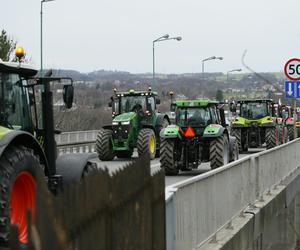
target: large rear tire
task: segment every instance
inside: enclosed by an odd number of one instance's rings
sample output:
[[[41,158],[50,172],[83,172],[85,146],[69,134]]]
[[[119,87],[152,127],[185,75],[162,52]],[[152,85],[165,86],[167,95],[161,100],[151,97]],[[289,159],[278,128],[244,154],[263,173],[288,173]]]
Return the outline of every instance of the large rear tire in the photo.
[[[27,228],[27,219],[26,214],[28,209],[31,210],[33,222],[35,221],[36,181],[37,172],[43,170],[43,166],[40,162],[38,157],[33,150],[22,146],[13,147],[9,146],[2,155],[0,159],[0,176],[1,180],[0,185],[0,190],[1,194],[0,199],[0,249],[4,249],[9,247],[9,238],[10,224],[14,224],[18,226],[19,234],[18,232],[20,244],[26,245],[28,243]]]
[[[153,130],[148,128],[144,128],[146,129],[141,129],[138,135],[137,143],[137,147],[138,155],[140,156],[148,152],[151,160],[155,158],[156,150],[156,138],[155,134]]]
[[[241,129],[233,128],[231,130],[231,134],[229,135],[236,137],[237,143],[238,144],[238,148],[239,152],[242,152],[243,148],[242,150],[241,135],[242,137],[241,132],[242,132]]]
[[[100,129],[98,135],[97,134],[96,146],[96,150],[98,154],[99,159],[103,161],[111,161],[115,156],[114,151],[113,153],[112,136],[112,131],[107,129]]]
[[[289,141],[295,140],[294,139],[294,135],[295,127],[293,126],[289,126],[287,127],[288,129],[288,135]]]
[[[164,118],[161,126],[159,131],[156,132],[158,133],[157,142],[156,154],[155,156],[156,158],[160,157],[160,153],[161,141],[162,141],[159,135],[162,129],[166,128],[169,124],[170,126],[170,122],[165,118]]]
[[[231,162],[235,161],[239,159],[239,149],[237,140],[235,140],[234,145],[232,151],[231,153],[230,151],[230,155],[232,156],[230,160],[230,162]]]
[[[161,154],[160,158],[161,168],[163,168],[165,170],[165,174],[168,175],[177,175],[179,171],[178,167],[175,164],[175,154],[174,156],[175,150],[175,141],[173,140],[164,139],[161,143]]]
[[[210,146],[210,164],[212,169],[215,169],[222,166],[227,164],[229,161],[229,144],[228,139],[226,135],[223,135],[211,141]]]
[[[266,131],[266,148],[269,149],[274,147],[278,144],[279,138],[279,129],[277,127],[273,127],[271,128],[267,128]]]

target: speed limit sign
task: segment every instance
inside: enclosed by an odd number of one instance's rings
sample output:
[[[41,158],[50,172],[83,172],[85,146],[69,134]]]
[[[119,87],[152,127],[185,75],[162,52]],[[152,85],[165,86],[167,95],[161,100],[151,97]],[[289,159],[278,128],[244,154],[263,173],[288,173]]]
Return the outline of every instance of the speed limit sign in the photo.
[[[288,79],[295,81],[300,80],[300,59],[298,58],[293,58],[289,60],[288,60],[286,64],[285,65],[284,69],[285,75],[286,75]]]

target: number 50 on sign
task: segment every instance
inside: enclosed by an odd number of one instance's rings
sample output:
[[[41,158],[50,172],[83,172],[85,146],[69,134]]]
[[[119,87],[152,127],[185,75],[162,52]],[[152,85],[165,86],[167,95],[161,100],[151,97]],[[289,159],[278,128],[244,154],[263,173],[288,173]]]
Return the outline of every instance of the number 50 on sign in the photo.
[[[288,79],[295,81],[300,80],[300,59],[298,58],[293,58],[286,62],[284,69],[285,75],[286,75]]]

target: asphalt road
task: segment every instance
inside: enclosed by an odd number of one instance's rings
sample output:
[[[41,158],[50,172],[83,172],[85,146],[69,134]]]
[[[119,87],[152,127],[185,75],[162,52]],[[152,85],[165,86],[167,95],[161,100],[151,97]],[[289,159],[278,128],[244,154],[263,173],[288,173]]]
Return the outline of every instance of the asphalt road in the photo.
[[[210,163],[204,163],[199,165],[198,169],[186,172],[181,172],[176,176],[166,176],[165,181],[165,186],[168,186],[177,182],[183,181],[184,180],[195,176],[206,172],[210,170]],[[111,173],[112,173],[119,169],[123,167],[127,164],[131,162],[131,160],[125,159],[118,159],[116,158],[112,161],[101,161],[96,157],[92,160],[97,164],[99,168],[103,168],[107,167],[110,172]],[[151,172],[153,172],[159,169],[160,167],[159,159],[158,158],[151,161]],[[263,151],[265,149],[250,149],[248,153],[246,154],[240,154],[239,157],[240,158],[246,157],[247,155]],[[137,153],[134,153],[133,158],[133,159],[137,158]]]

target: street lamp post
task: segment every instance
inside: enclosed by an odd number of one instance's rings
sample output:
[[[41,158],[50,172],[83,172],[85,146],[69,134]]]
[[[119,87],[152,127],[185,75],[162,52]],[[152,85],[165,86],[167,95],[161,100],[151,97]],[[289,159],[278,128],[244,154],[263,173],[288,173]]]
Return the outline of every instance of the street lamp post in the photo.
[[[240,72],[243,70],[241,69],[234,69],[227,72],[227,84],[229,81],[229,73],[234,72]]]
[[[153,83],[155,83],[155,44],[156,42],[160,42],[170,40],[174,40],[181,41],[182,39],[183,38],[179,36],[175,37],[169,37],[169,35],[167,34],[164,35],[156,39],[152,42],[153,48],[152,46],[153,52]]]
[[[223,60],[223,57],[220,57],[212,56],[208,58],[202,60],[202,80],[204,80],[204,62],[206,61],[219,59],[217,60]]]
[[[40,69],[42,75],[43,67],[43,3],[48,2],[55,1],[53,0],[42,0],[41,2],[40,19],[40,42],[41,56],[41,60],[40,64],[41,62]]]

